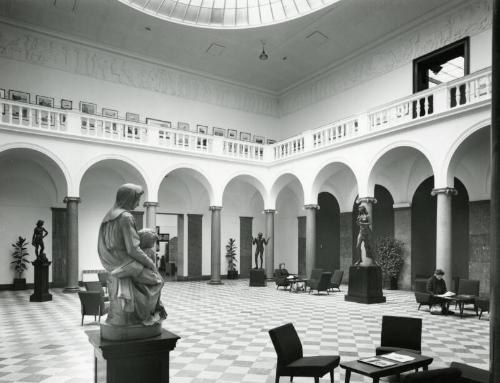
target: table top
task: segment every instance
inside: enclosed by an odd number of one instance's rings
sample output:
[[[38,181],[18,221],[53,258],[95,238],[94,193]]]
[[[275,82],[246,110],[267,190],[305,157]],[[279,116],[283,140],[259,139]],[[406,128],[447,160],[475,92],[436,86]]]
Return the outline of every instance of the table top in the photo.
[[[401,350],[396,353],[410,356],[414,358],[413,360],[406,362],[398,363],[392,366],[386,367],[378,367],[356,360],[348,362],[341,362],[340,365],[344,369],[374,378],[379,377],[384,377],[415,369],[420,367],[427,366],[433,362],[433,358]],[[383,355],[379,355],[378,357],[383,357]]]
[[[443,297],[444,299],[452,301],[463,302],[472,302],[475,300],[476,296],[474,295],[467,295],[461,294],[463,295],[456,295],[447,297]]]

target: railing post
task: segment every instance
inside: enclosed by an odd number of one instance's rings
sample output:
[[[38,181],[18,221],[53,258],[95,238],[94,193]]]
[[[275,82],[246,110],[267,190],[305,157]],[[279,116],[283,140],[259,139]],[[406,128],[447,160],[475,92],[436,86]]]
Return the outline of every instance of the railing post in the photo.
[[[212,152],[214,155],[218,155],[221,156],[224,154],[223,149],[223,145],[224,139],[221,137],[217,136],[213,136],[212,145]]]
[[[357,121],[358,119],[358,130],[357,135],[367,134],[370,130],[369,114],[367,113],[363,113],[358,116]]]
[[[81,119],[79,114],[71,112],[68,112],[66,122],[67,130],[68,134],[81,135]],[[89,129],[88,125],[86,129]]]
[[[302,134],[304,138],[304,152],[308,152],[313,150],[314,149],[313,140],[313,131],[311,130],[307,130],[302,133]]]
[[[436,90],[437,91],[433,93],[433,114],[435,115],[444,112],[449,109],[450,105],[449,98],[449,90],[450,88],[443,86]]]
[[[263,148],[263,161],[266,162],[270,162],[274,160],[274,145],[264,145]]]

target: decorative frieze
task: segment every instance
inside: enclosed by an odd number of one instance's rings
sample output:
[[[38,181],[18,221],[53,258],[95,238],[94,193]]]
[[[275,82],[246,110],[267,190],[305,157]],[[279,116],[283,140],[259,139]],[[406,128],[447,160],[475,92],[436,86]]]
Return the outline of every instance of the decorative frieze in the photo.
[[[43,34],[2,23],[0,30],[0,57],[16,60],[93,78],[133,87],[140,88],[173,96],[263,115],[278,116],[278,99],[273,95],[219,81],[152,62],[73,42],[69,40]]]

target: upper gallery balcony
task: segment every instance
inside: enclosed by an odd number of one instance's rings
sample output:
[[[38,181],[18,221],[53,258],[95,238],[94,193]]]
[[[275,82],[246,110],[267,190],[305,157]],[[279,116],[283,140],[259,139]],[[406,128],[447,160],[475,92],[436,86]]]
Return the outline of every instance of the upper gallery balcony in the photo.
[[[461,78],[400,99],[357,115],[316,128],[273,144],[263,144],[174,129],[167,126],[140,123],[82,113],[78,111],[51,108],[8,100],[0,99],[1,120],[0,125],[1,129],[24,131],[36,134],[58,135],[77,140],[94,140],[111,144],[144,147],[175,153],[188,153],[192,155],[225,158],[257,164],[265,164],[276,163],[300,156],[306,156],[357,140],[364,140],[376,135],[407,128],[455,113],[459,113],[491,102],[491,68],[487,68]]]

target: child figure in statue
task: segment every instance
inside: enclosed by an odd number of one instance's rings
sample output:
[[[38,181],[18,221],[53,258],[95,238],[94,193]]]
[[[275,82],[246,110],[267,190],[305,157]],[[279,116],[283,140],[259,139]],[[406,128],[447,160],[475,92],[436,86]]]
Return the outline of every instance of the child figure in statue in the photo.
[[[354,265],[358,265],[364,263],[362,257],[361,244],[364,244],[365,251],[367,260],[366,264],[373,264],[372,243],[372,232],[370,226],[370,220],[368,212],[365,206],[360,205],[358,209],[358,216],[356,220],[357,224],[359,227],[359,233],[357,239],[356,249],[359,256],[358,260],[356,261]]]
[[[37,259],[43,254],[44,254],[44,245],[43,238],[44,238],[48,235],[48,231],[43,227],[45,221],[41,220],[37,220],[36,226],[34,230],[32,240],[32,244],[35,248],[35,252]]]

